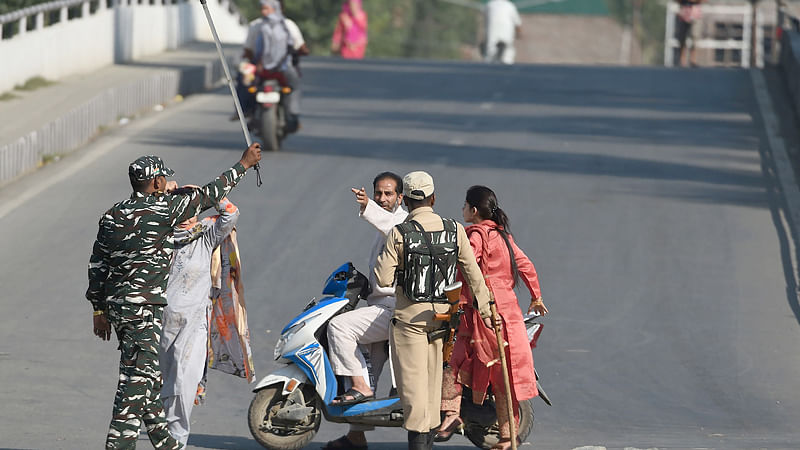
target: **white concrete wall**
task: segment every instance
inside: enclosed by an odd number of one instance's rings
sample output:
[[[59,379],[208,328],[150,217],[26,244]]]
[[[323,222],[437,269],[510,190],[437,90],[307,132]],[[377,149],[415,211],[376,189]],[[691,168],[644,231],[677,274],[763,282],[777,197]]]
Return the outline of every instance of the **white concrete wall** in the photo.
[[[66,21],[66,8],[61,8],[62,20],[53,26],[42,27],[42,15],[38,16],[37,28],[0,41],[0,93],[10,90],[32,77],[39,76],[54,80],[71,75],[89,72],[113,63],[131,61],[143,56],[160,53],[194,40],[209,41],[213,39],[201,4],[197,0],[165,5],[159,0],[153,6],[146,0],[141,5],[135,0],[129,6],[125,0],[109,9],[105,9],[105,0],[100,0],[100,8],[93,14],[89,14],[89,1],[83,3],[83,17]],[[218,33],[223,42],[242,43],[246,36],[246,26],[239,23],[239,15],[229,12],[229,0],[208,0],[208,6]]]

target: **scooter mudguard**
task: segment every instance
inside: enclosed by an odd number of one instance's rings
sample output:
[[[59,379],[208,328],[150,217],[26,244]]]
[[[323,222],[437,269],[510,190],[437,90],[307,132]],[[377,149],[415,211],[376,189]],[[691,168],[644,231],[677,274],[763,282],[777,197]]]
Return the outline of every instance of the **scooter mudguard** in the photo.
[[[266,387],[274,385],[281,385],[283,389],[283,395],[288,395],[291,391],[286,389],[292,380],[296,380],[292,390],[301,384],[309,382],[308,378],[304,372],[294,364],[291,364],[278,368],[277,370],[261,379],[253,390],[254,393]]]

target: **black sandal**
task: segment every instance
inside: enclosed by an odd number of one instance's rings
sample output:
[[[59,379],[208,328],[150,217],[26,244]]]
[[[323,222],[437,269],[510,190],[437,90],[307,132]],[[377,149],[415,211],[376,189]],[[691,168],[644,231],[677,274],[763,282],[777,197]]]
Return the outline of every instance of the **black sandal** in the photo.
[[[365,445],[361,446],[353,444],[353,443],[346,435],[335,440],[327,442],[325,446],[322,447],[322,450],[367,450],[369,446]]]
[[[366,395],[359,391],[352,388],[343,394],[334,398],[331,404],[333,406],[347,406],[357,404],[374,398],[374,394]],[[349,396],[353,398],[347,400],[344,398]]]

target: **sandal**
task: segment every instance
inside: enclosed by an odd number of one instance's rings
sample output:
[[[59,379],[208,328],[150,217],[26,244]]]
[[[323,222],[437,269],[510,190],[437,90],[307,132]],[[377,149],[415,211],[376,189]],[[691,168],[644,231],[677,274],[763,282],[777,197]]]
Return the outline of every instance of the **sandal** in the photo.
[[[367,450],[369,446],[365,445],[362,446],[353,444],[353,443],[346,435],[335,440],[327,442],[325,446],[322,447],[322,450]]]
[[[453,434],[457,432],[463,435],[463,427],[464,423],[460,416],[456,416],[456,418],[445,428],[440,427],[438,432],[434,435],[434,442],[446,442],[451,438]]]
[[[331,403],[332,406],[347,406],[357,404],[374,398],[374,394],[366,395],[359,391],[352,388],[343,394],[339,396],[335,397]],[[349,396],[352,399],[345,399]]]

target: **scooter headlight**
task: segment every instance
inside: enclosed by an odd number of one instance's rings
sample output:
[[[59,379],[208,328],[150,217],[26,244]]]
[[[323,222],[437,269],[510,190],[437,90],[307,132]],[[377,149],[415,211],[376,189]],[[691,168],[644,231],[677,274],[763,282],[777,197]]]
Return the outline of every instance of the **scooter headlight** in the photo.
[[[281,336],[276,344],[274,351],[274,359],[277,360],[282,356],[284,352],[284,348],[288,341],[300,330],[305,326],[305,321],[302,321],[295,324],[288,329]]]

